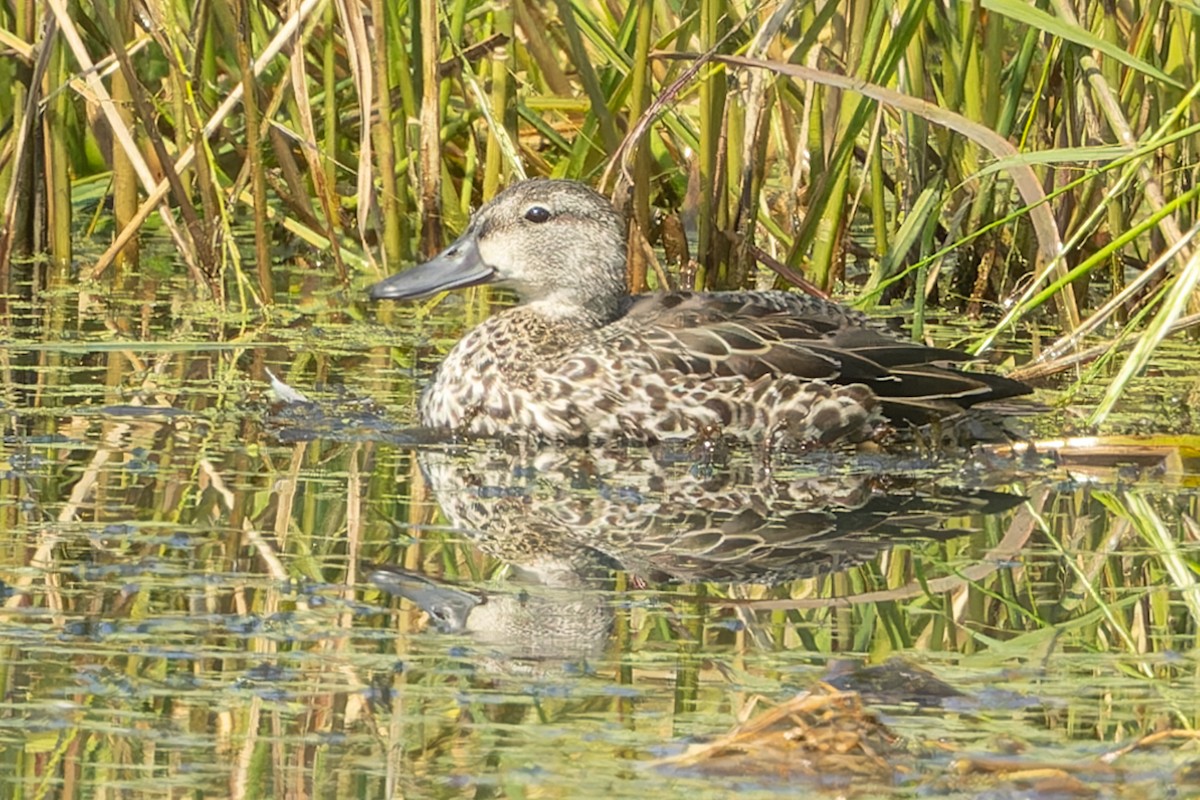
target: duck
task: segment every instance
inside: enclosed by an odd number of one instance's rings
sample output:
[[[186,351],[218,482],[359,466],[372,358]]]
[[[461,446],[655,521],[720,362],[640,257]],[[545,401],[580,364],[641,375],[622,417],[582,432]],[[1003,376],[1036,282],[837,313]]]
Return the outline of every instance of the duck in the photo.
[[[999,375],[962,368],[972,357],[962,351],[914,343],[887,323],[831,300],[783,290],[630,292],[627,285],[626,222],[607,198],[577,180],[538,178],[516,182],[478,209],[459,238],[431,259],[370,286],[372,300],[411,300],[481,284],[510,289],[517,301],[468,331],[446,356],[418,398],[420,425],[457,437],[510,437],[558,442],[624,441],[650,443],[717,437],[812,446],[880,442],[900,428],[924,426],[959,417],[969,409],[1030,393],[1028,384]]]

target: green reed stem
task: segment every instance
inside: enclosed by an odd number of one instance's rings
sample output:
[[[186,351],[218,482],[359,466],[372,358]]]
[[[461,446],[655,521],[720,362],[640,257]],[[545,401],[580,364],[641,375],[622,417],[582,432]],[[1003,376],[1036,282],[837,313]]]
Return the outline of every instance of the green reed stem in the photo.
[[[336,186],[337,176],[338,125],[336,42],[332,35],[324,38],[322,50],[322,104],[323,120],[322,143],[322,160],[328,187]],[[333,30],[336,23],[336,11],[333,3],[328,3],[325,8],[322,23],[326,30]],[[337,222],[331,219],[327,222],[332,230],[336,230]]]
[[[252,68],[251,48],[253,43],[250,16],[249,0],[235,0],[233,10],[236,15],[238,29],[235,42],[238,65],[244,87],[243,106],[245,117],[245,141],[247,164],[251,186],[255,248],[255,261],[258,289],[263,302],[269,304],[274,300],[270,243],[265,211],[267,204],[266,182],[261,135],[261,114],[259,106],[258,83]]]
[[[50,44],[54,49],[47,75],[47,95],[52,98],[45,115],[47,192],[47,220],[50,233],[50,250],[51,258],[48,285],[52,290],[66,284],[72,258],[72,218],[67,119],[70,97],[65,88],[68,79],[65,47],[59,39]],[[61,327],[53,326],[50,330],[60,334]]]
[[[437,3],[420,3],[419,43],[421,56],[420,166],[421,220],[420,252],[424,255],[431,255],[440,249],[442,238],[442,199],[441,194],[442,178],[440,93],[438,88],[437,55],[440,51],[440,33]]]
[[[450,43],[457,43],[463,41],[463,36],[468,4],[466,0],[456,0],[448,6],[447,38]],[[451,81],[441,81],[439,88],[439,106],[441,115],[444,120],[449,114],[449,104],[454,86]],[[443,52],[438,52],[435,57],[439,59],[443,57]],[[436,54],[430,53],[428,57],[434,59]],[[442,51],[447,48],[441,48]]]
[[[399,266],[404,251],[403,232],[404,224],[403,209],[397,197],[396,168],[396,142],[394,137],[389,54],[391,41],[388,34],[390,17],[395,4],[379,0],[372,0],[372,14],[375,26],[374,47],[371,58],[375,76],[376,117],[373,140],[377,159],[377,172],[383,225],[382,262],[390,272]]]
[[[562,22],[568,50],[565,54],[578,71],[578,75],[591,106],[590,118],[598,125],[604,152],[613,153],[619,147],[621,139],[611,110],[608,106],[607,97],[603,90],[583,41],[571,0],[557,0],[557,5]],[[590,149],[592,143],[586,139],[584,141]]]
[[[514,16],[511,5],[500,4],[495,7],[493,15],[493,34],[503,38],[510,43],[494,51],[491,61],[491,85],[490,104],[491,110],[485,154],[483,196],[488,199],[496,194],[502,182],[502,168],[505,162],[502,137],[513,139],[509,121],[511,115],[510,77],[511,55],[515,45],[513,41],[514,27]],[[502,130],[497,130],[497,126],[502,126]]]
[[[138,179],[132,163],[121,147],[113,141],[112,147],[114,216],[117,230],[121,230],[133,223],[138,211]],[[130,87],[123,74],[119,72],[113,75],[111,93],[120,118],[132,129],[132,96]],[[138,238],[134,237],[123,247],[114,264],[113,284],[119,287],[125,279],[124,273],[137,267],[139,250]],[[117,4],[116,17],[119,33],[125,41],[133,36],[133,10],[131,4]]]
[[[633,195],[633,215],[636,225],[630,228],[628,283],[633,291],[640,292],[646,288],[647,263],[640,245],[640,237],[649,235],[651,223],[650,210],[651,159],[649,143],[640,142],[635,144]],[[638,0],[635,8],[630,8],[630,13],[636,13],[635,37],[630,78],[629,117],[633,120],[640,119],[650,104],[650,90],[649,55],[651,46],[654,9],[652,0]]]
[[[822,178],[825,188],[823,201],[817,210],[818,216],[813,231],[813,244],[809,276],[817,286],[827,290],[832,287],[836,263],[840,259],[853,148],[845,145],[838,148],[838,155]],[[843,45],[846,63],[855,65],[855,75],[869,77],[882,32],[882,11],[872,11],[872,4],[866,0],[852,0],[848,18],[847,38]],[[867,100],[840,92],[833,92],[826,95],[837,99],[837,138],[841,143],[854,142],[866,118]],[[883,6],[875,3],[876,10]]]
[[[707,71],[701,81],[699,91],[699,139],[696,159],[700,190],[697,219],[697,257],[701,270],[697,278],[697,288],[714,286],[720,265],[716,259],[717,218],[723,203],[724,187],[718,162],[718,153],[726,91],[726,76],[723,68],[715,68]],[[699,38],[702,51],[708,51],[719,41],[721,24],[726,12],[721,0],[701,0],[699,12]]]

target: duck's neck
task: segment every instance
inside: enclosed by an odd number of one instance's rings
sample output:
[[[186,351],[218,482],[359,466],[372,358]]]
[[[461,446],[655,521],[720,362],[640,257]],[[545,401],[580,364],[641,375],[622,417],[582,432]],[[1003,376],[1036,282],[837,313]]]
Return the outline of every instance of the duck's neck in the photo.
[[[518,307],[550,322],[582,328],[595,329],[605,326],[620,316],[623,307],[622,298],[605,298],[582,304],[559,297],[550,296],[525,303]]]

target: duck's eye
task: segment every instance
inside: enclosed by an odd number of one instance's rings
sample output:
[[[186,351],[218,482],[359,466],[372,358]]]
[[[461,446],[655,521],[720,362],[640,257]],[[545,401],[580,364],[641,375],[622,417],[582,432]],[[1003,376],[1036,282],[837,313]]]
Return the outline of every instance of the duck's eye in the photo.
[[[549,220],[551,216],[551,212],[547,208],[540,206],[533,206],[526,211],[524,217],[527,220],[534,223],[543,223]]]

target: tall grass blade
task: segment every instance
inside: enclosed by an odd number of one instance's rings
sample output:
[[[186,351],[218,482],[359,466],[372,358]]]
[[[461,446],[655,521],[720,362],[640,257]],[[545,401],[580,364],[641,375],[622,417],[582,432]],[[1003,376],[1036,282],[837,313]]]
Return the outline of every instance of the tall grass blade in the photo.
[[[1150,321],[1145,335],[1141,337],[1106,391],[1098,407],[1089,418],[1090,424],[1100,424],[1113,409],[1132,378],[1146,367],[1159,343],[1167,336],[1175,322],[1187,308],[1200,281],[1200,248],[1193,248],[1183,271],[1175,278],[1162,304],[1162,310]]]
[[[1096,36],[1073,20],[1054,16],[1032,4],[1016,0],[981,0],[982,7],[1049,34],[1092,50],[1096,50],[1113,59],[1157,81],[1182,89],[1187,87],[1157,68],[1106,40]]]

